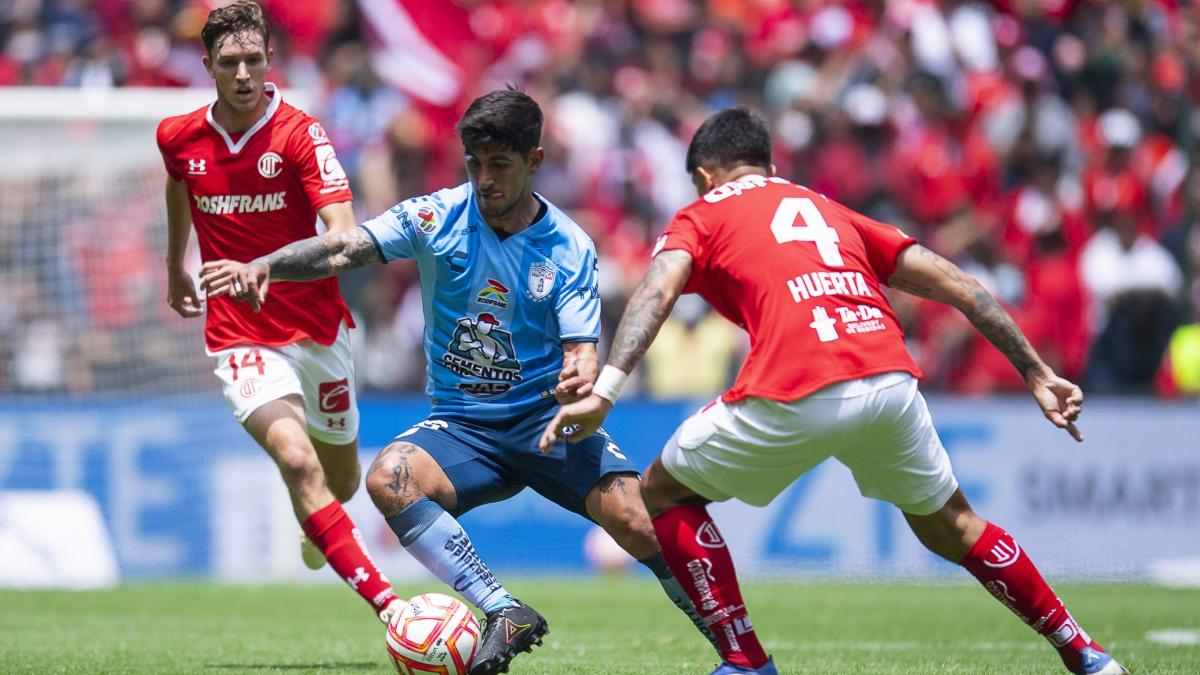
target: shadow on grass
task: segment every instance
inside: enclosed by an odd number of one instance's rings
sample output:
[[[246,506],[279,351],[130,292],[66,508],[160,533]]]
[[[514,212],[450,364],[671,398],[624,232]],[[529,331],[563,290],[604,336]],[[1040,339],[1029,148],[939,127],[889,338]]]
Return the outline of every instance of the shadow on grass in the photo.
[[[373,662],[326,662],[324,663],[296,664],[262,663],[234,663],[212,664],[205,665],[207,669],[244,671],[249,670],[306,670],[319,671],[323,670],[344,671],[370,671],[380,669],[380,664]]]

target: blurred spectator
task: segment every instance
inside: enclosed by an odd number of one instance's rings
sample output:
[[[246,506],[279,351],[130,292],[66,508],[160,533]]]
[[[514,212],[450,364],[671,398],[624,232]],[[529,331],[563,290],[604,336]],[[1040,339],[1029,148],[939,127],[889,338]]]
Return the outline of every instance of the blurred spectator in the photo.
[[[1170,337],[1161,367],[1155,384],[1158,393],[1168,396],[1186,395],[1195,397],[1200,394],[1200,311],[1193,309],[1191,321],[1179,326]],[[1191,270],[1200,269],[1200,229],[1192,226],[1188,236],[1188,254]],[[1193,280],[1190,291],[1192,308],[1200,308],[1200,282]]]
[[[699,397],[714,397],[727,388],[732,376],[740,365],[740,346],[739,331],[726,320],[718,315],[697,295],[685,295],[678,300],[672,314],[662,327],[654,343],[645,353],[644,384],[645,392],[652,396],[666,398]]]
[[[682,158],[692,131],[713,108],[744,104],[764,111],[773,125],[778,172],[920,236],[923,242],[981,275],[1055,367],[1069,376],[1087,375],[1096,390],[1144,390],[1180,308],[1200,300],[1182,293],[1200,186],[1193,168],[1200,93],[1200,11],[1194,3],[1039,1],[801,2],[797,0],[578,0],[263,0],[273,24],[274,81],[308,88],[354,182],[361,216],[372,215],[402,198],[463,181],[462,152],[452,127],[471,98],[510,81],[534,94],[546,111],[539,190],[570,211],[598,244],[607,330],[643,271],[653,239],[673,212],[695,197]],[[207,85],[197,33],[213,0],[19,0],[0,4],[0,84],[95,87]],[[100,366],[124,348],[120,331],[148,315],[129,283],[144,283],[146,250],[157,245],[162,215],[138,211],[133,236],[121,242],[89,242],[71,227],[29,233],[35,249],[0,253],[15,269],[2,284],[45,291],[81,317],[60,324],[106,326],[91,348],[45,346]],[[349,278],[344,288],[364,330],[367,387],[410,390],[421,387],[420,326],[412,324],[413,276],[389,266]],[[979,393],[1021,387],[997,352],[965,330],[961,318],[897,294],[896,305],[914,350],[935,385]],[[708,393],[724,365],[699,372],[653,374],[648,356],[647,385],[656,394]],[[67,263],[48,254],[66,241],[76,250],[134,255],[127,272],[100,280],[86,257]],[[723,354],[727,336],[709,336],[720,319],[698,314],[668,323],[675,344],[699,342]],[[0,216],[0,244],[48,218],[19,203]],[[0,343],[12,358],[15,310],[0,308]],[[93,201],[79,190],[67,190],[69,207],[82,210]],[[147,342],[147,349],[167,353],[172,328]],[[113,297],[100,302],[88,294],[104,287]],[[1162,248],[1160,237],[1173,249],[1184,270]],[[19,195],[25,188],[15,182],[0,189]],[[16,387],[11,367],[0,387]]]
[[[1097,337],[1089,358],[1087,382],[1094,392],[1129,392],[1148,391],[1171,333],[1177,323],[1176,302],[1183,285],[1183,276],[1174,258],[1161,244],[1142,231],[1133,205],[1126,204],[1108,214],[1108,223],[1086,243],[1080,261],[1080,269],[1087,293]]]

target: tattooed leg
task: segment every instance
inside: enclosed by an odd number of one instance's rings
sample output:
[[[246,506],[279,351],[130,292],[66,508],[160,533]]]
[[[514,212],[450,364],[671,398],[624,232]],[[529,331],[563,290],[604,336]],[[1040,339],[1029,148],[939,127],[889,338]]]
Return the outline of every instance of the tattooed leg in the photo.
[[[633,557],[640,560],[658,552],[658,546],[651,521],[640,495],[640,485],[638,477],[633,474],[610,474],[601,478],[585,498],[585,506],[589,517],[609,533],[616,542]]]
[[[388,524],[406,550],[432,573],[486,613],[510,606],[515,606],[515,602],[479,557],[466,533],[453,516],[445,510],[457,508],[457,495],[445,474],[429,454],[415,444],[395,441],[382,451],[370,468],[367,480],[368,491],[377,507],[385,516]]]

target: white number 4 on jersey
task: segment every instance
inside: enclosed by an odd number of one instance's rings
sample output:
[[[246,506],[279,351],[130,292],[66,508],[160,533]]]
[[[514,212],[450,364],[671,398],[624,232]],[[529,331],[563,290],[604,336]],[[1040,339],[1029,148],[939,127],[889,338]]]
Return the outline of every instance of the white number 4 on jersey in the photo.
[[[790,197],[782,199],[771,223],[771,229],[778,243],[801,242],[815,242],[823,263],[830,267],[842,267],[844,263],[838,245],[840,238],[837,230],[829,226],[811,198]],[[797,219],[803,220],[803,225],[797,223]]]

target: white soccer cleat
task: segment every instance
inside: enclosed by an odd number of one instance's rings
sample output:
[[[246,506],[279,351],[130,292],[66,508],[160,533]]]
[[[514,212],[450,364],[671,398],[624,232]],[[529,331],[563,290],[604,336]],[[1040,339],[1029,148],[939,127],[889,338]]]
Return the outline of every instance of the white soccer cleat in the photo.
[[[324,555],[316,545],[305,535],[301,533],[300,542],[300,548],[303,561],[306,566],[312,570],[318,570],[326,564],[326,559]]]
[[[392,617],[401,611],[404,607],[405,601],[397,596],[391,600],[387,606],[378,613],[379,620],[386,625],[389,624]]]

